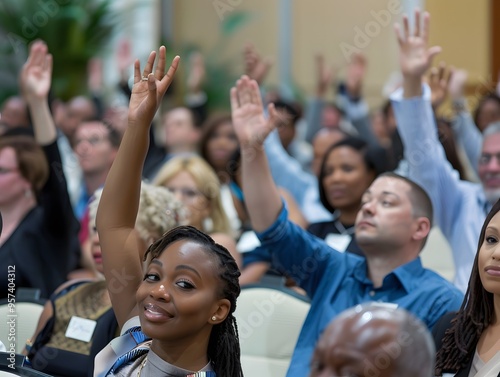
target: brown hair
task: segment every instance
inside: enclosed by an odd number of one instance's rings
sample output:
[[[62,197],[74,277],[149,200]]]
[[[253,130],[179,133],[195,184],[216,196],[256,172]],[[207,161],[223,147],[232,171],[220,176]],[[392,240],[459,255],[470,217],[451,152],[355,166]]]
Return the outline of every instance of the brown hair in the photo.
[[[41,148],[31,136],[8,136],[0,138],[0,151],[6,148],[10,148],[14,149],[18,165],[18,168],[22,176],[30,183],[35,194],[39,193],[47,181],[49,176],[49,166],[45,154]]]

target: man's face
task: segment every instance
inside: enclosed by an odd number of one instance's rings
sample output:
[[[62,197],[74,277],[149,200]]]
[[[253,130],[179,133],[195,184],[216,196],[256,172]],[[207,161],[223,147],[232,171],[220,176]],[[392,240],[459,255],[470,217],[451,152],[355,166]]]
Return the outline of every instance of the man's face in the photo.
[[[81,167],[84,174],[98,174],[109,170],[116,155],[117,148],[113,146],[109,140],[109,131],[103,123],[99,122],[87,122],[80,125],[75,134],[75,144],[74,149],[79,161]]]
[[[367,251],[373,250],[383,252],[392,250],[405,245],[410,242],[413,234],[417,229],[418,225],[416,219],[413,214],[412,204],[409,197],[411,188],[409,184],[400,179],[392,177],[380,177],[374,181],[362,197],[361,206],[356,219],[355,228],[356,239],[359,245]]]
[[[489,136],[484,139],[482,151],[478,166],[478,171],[479,177],[482,183],[485,194],[489,202],[493,203],[500,198],[500,132]]]
[[[165,115],[163,125],[164,128],[165,142],[166,147],[170,150],[180,148],[187,148],[192,147],[196,144],[199,134],[193,122],[193,118],[189,110],[185,108],[177,108],[170,111]]]

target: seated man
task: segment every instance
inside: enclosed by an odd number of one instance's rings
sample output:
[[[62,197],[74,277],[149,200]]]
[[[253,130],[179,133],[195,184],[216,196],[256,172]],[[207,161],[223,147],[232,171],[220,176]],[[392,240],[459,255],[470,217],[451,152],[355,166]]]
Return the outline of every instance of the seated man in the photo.
[[[257,83],[244,75],[231,92],[231,100],[233,123],[241,146],[243,187],[244,196],[252,224],[263,246],[272,251],[272,261],[275,267],[295,280],[311,299],[311,308],[299,337],[287,376],[304,376],[308,374],[312,352],[319,337],[330,321],[342,311],[358,304],[370,301],[386,302],[407,309],[431,328],[443,314],[460,306],[462,295],[454,286],[438,275],[423,268],[419,256],[431,228],[432,206],[427,194],[415,183],[392,173],[383,174],[373,182],[362,199],[362,205],[356,220],[356,235],[359,246],[363,249],[366,259],[347,253],[341,253],[331,248],[322,240],[315,237],[288,221],[287,214],[271,175],[262,142],[273,128],[276,112],[273,106],[269,106],[270,120],[265,119]]]
[[[435,347],[429,332],[422,322],[403,309],[393,309],[373,304],[359,306],[346,310],[330,323],[318,342],[316,346],[311,364],[311,377],[320,376],[345,376],[412,377],[428,377],[433,374]]]

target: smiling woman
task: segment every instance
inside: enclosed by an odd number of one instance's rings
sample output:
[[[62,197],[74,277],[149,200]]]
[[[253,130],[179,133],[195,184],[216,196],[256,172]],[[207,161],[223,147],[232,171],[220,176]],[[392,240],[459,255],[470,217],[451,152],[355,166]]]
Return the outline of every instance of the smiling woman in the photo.
[[[217,243],[209,236],[193,227],[178,227],[165,234],[148,248],[143,272],[143,263],[137,256],[138,239],[133,230],[136,218],[143,163],[147,152],[150,124],[162,98],[170,84],[180,59],[175,57],[166,75],[166,48],[160,47],[157,67],[152,74],[157,52],[151,52],[143,72],[140,71],[139,61],[135,62],[134,83],[129,107],[128,124],[115,160],[107,177],[97,215],[97,228],[100,236],[104,271],[114,310],[123,335],[96,357],[95,376],[146,376],[159,375],[184,376],[202,372],[208,376],[242,377],[236,320],[233,315],[240,290],[238,279],[240,274],[237,264],[227,249]],[[200,189],[179,185],[169,188],[196,201]]]

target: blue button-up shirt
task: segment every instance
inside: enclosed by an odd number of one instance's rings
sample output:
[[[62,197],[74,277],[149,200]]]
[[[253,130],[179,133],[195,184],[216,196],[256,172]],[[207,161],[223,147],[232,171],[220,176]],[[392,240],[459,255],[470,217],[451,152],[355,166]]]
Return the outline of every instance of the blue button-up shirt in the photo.
[[[466,292],[473,263],[477,249],[477,245],[482,225],[492,205],[487,201],[481,184],[460,180],[458,172],[454,170],[447,159],[443,148],[439,140],[430,99],[431,94],[428,85],[423,85],[423,96],[405,99],[401,89],[392,94],[391,98],[399,130],[405,149],[405,159],[408,163],[408,177],[424,188],[433,203],[434,221],[450,244],[454,260],[456,273],[454,283],[461,291]]]
[[[287,212],[284,207],[275,223],[267,230],[258,234],[263,246],[272,252],[272,264],[278,269],[294,278],[298,285],[305,289],[311,300],[311,307],[300,334],[290,365],[287,376],[308,376],[309,366],[314,348],[321,333],[335,316],[346,309],[365,302],[374,301],[392,303],[413,313],[431,328],[444,313],[459,309],[463,299],[461,292],[439,275],[423,267],[419,258],[399,267],[386,276],[381,287],[375,289],[367,274],[367,267],[365,259],[350,253],[341,253],[331,248],[322,240],[310,234],[287,220]]]

